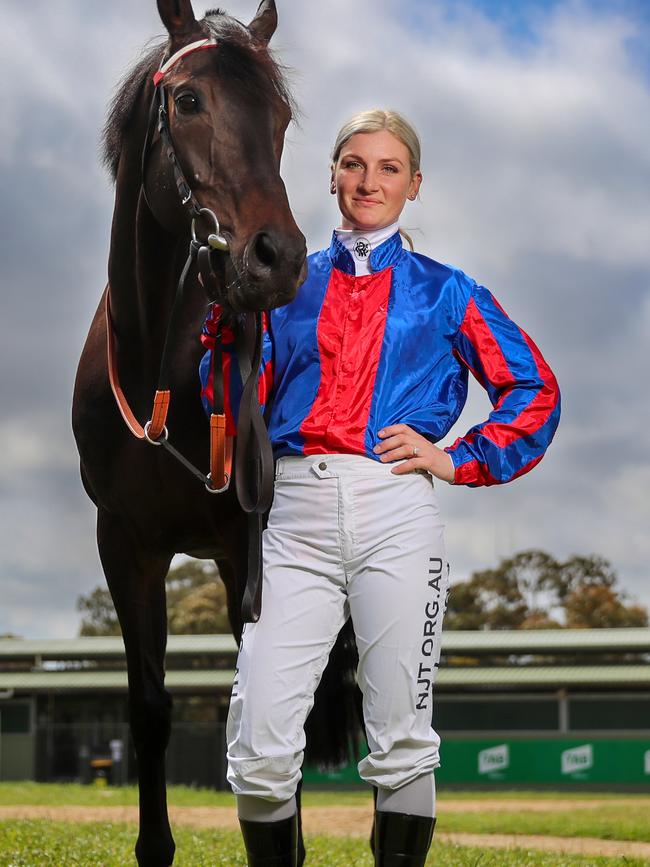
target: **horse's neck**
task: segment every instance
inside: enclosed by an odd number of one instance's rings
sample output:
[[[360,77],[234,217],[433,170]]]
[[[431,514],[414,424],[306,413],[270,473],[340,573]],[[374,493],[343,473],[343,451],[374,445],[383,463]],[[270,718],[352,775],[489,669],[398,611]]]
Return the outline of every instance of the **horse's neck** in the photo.
[[[109,278],[111,298],[111,309],[117,341],[118,361],[132,392],[141,392],[141,397],[146,403],[157,384],[162,354],[179,277],[189,250],[189,238],[175,237],[165,232],[154,219],[146,204],[139,195],[136,207],[127,184],[125,200],[117,195],[109,265]],[[179,385],[195,375],[196,362],[193,350],[200,348],[199,338],[207,304],[205,294],[193,276],[186,280],[178,332],[173,335],[173,377]]]
[[[176,243],[157,226],[141,196],[139,177],[120,169],[117,181],[109,260],[109,278],[112,306],[116,323],[124,331],[136,331],[144,337],[150,336],[166,306],[167,297],[171,294]]]

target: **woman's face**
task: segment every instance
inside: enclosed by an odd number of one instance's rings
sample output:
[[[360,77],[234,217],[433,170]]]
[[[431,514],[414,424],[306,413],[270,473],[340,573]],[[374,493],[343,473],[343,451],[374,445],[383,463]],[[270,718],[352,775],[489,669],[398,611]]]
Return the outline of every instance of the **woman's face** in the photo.
[[[387,130],[376,132],[355,134],[344,144],[332,173],[332,180],[342,217],[342,227],[349,229],[372,230],[390,225],[398,219],[407,198],[416,198],[422,178],[421,171],[411,175],[409,150],[397,137]]]

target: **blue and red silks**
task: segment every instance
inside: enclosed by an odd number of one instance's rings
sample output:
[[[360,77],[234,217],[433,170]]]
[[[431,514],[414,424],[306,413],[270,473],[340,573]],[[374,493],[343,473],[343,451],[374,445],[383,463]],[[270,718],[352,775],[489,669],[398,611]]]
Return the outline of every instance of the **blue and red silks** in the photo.
[[[334,235],[330,248],[308,257],[308,276],[292,302],[265,315],[264,355],[259,384],[260,403],[270,402],[268,429],[275,456],[350,452],[379,460],[373,451],[380,429],[392,424],[405,423],[434,443],[442,439],[458,418],[466,401],[469,370],[485,389],[494,408],[487,419],[446,448],[455,466],[454,483],[475,486],[505,483],[529,471],[541,460],[558,426],[561,398],[555,377],[532,339],[508,317],[491,293],[457,269],[403,249],[399,232],[370,253],[371,275],[355,277],[352,257]],[[223,362],[228,433],[234,434],[242,388],[230,331],[224,331]],[[208,350],[201,363],[202,398],[209,413],[212,395],[210,353],[221,308],[214,304],[200,338]]]

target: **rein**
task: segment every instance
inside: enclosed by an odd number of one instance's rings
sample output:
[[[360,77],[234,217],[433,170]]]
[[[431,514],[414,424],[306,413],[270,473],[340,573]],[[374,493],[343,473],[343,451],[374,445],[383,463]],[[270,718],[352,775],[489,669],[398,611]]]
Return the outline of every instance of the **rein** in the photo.
[[[222,361],[221,328],[218,328],[212,353],[213,399],[210,421],[210,470],[207,476],[171,444],[166,424],[171,397],[169,382],[169,363],[172,343],[180,321],[185,283],[191,270],[196,267],[206,289],[216,276],[210,258],[214,251],[228,252],[229,244],[221,233],[218,218],[211,210],[201,207],[183,173],[176,155],[169,125],[163,81],[166,73],[182,58],[196,51],[218,47],[217,40],[206,38],[185,46],[161,64],[153,78],[154,90],[142,155],[142,191],[146,201],[145,175],[154,125],[157,118],[157,128],[173,170],[176,184],[182,204],[189,209],[192,219],[192,234],[188,256],[179,279],[165,338],[158,381],[150,419],[143,425],[136,419],[120,384],[110,303],[110,284],[105,289],[105,306],[108,370],[111,389],[126,426],[136,438],[151,445],[162,447],[204,485],[208,493],[222,493],[230,487],[233,460],[233,437],[226,434]],[[234,332],[239,371],[244,385],[238,420],[235,460],[235,486],[239,503],[248,516],[248,571],[242,606],[243,622],[257,622],[261,612],[262,570],[262,532],[273,495],[274,463],[270,441],[257,396],[257,384],[262,352],[263,330],[261,312],[245,313],[243,324],[238,320]],[[204,245],[196,237],[196,219],[210,218],[215,226]]]

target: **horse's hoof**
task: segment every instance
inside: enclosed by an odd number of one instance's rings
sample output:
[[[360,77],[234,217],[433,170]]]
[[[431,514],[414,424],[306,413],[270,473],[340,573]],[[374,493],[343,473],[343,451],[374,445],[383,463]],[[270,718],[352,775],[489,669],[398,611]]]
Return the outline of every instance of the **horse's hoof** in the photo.
[[[173,839],[162,840],[149,839],[141,841],[139,838],[135,847],[135,853],[138,867],[170,867],[173,863],[175,851],[175,845]]]

